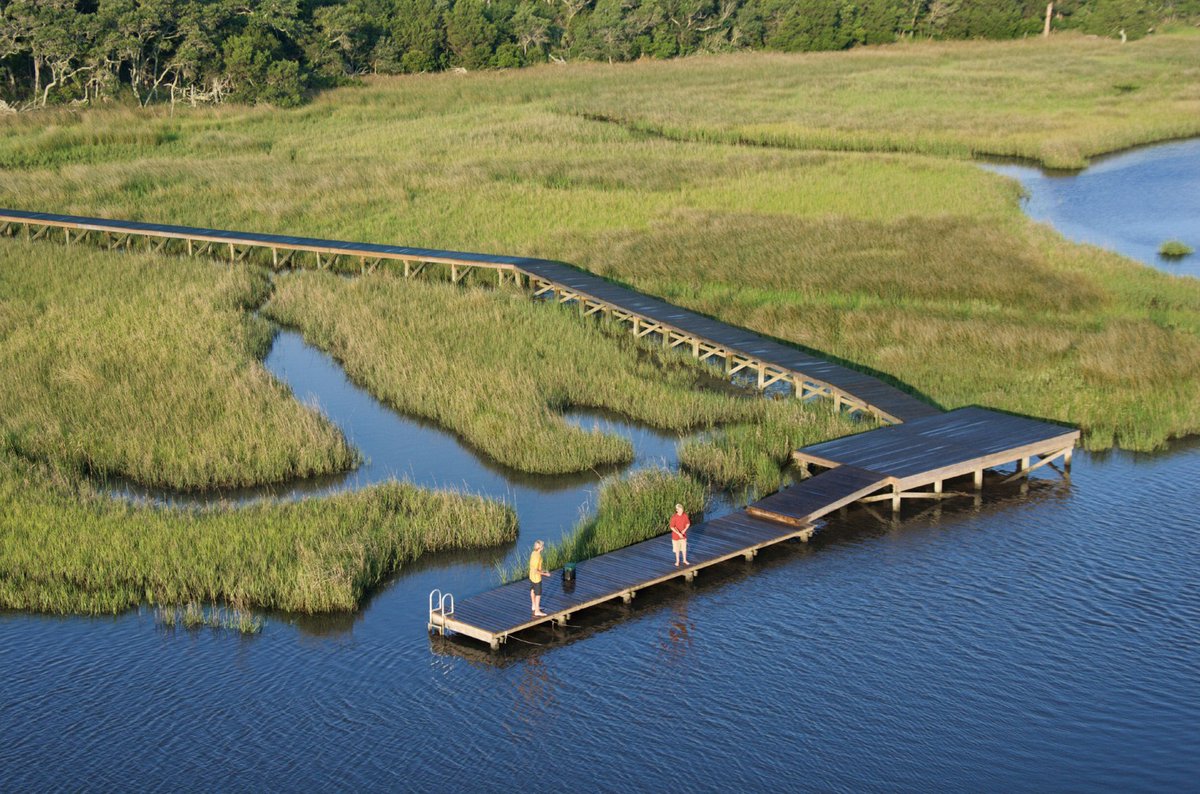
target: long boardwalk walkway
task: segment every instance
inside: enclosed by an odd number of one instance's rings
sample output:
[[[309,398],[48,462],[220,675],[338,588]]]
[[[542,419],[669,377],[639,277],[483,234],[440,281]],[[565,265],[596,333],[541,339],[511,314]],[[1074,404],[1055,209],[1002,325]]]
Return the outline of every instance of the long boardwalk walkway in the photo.
[[[743,511],[695,526],[689,533],[690,566],[675,568],[668,540],[659,537],[578,564],[573,584],[551,576],[544,585],[544,616],[531,616],[527,581],[508,584],[455,604],[452,596],[435,590],[429,604],[429,629],[457,632],[499,648],[512,634],[548,621],[565,623],[573,612],[616,598],[631,601],[638,590],[678,577],[692,579],[700,569],[740,556],[752,559],[760,548],[794,538],[809,539],[819,518],[854,501],[889,501],[897,513],[904,499],[941,499],[957,494],[944,489],[946,481],[971,476],[974,490],[982,488],[984,470],[1016,463],[1014,479],[1061,458],[1067,468],[1079,431],[973,407],[945,413],[879,379],[623,287],[556,261],[137,222],[0,209],[0,233],[38,239],[58,233],[67,245],[85,241],[111,248],[131,248],[138,239],[150,250],[225,256],[237,262],[253,255],[279,268],[299,264],[302,256],[319,268],[345,267],[347,261],[366,271],[388,261],[400,264],[406,277],[414,277],[430,266],[446,268],[455,284],[474,268],[495,271],[498,281],[528,288],[537,296],[576,305],[584,316],[599,314],[629,325],[636,337],[656,336],[668,349],[683,346],[701,360],[724,360],[726,373],[755,372],[759,389],[786,382],[798,398],[826,397],[838,406],[871,413],[892,426],[807,447],[794,453],[802,472],[825,469],[798,484],[752,504]]]
[[[354,262],[364,271],[386,261],[400,263],[406,276],[417,276],[429,265],[446,267],[455,283],[473,269],[495,270],[501,279],[531,288],[535,296],[552,297],[559,302],[576,304],[584,315],[600,314],[628,324],[637,337],[657,336],[667,348],[684,347],[702,360],[713,358],[724,360],[727,374],[756,373],[758,387],[763,388],[786,382],[798,397],[820,396],[833,400],[837,406],[869,412],[886,422],[901,422],[938,413],[936,408],[876,378],[808,354],[750,332],[655,299],[560,262],[539,259],[138,222],[0,208],[0,233],[38,239],[58,231],[67,244],[90,240],[109,248],[131,248],[138,239],[150,250],[227,256],[230,261],[244,260],[254,250],[270,256],[272,266],[282,267],[298,263],[301,256],[322,269]]]

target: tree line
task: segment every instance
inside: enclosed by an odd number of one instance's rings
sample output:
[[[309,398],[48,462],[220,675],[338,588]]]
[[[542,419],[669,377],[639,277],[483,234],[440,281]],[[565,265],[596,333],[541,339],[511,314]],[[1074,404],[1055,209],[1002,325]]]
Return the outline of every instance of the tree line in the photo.
[[[784,51],[834,50],[911,38],[1011,38],[1041,33],[1046,0],[0,0],[0,110],[108,100],[199,103],[246,102],[288,106],[301,103],[311,92],[365,74],[394,74],[443,70],[512,68],[549,61],[668,58],[696,53],[757,49]],[[1054,29],[1073,28],[1100,35],[1138,38],[1165,19],[1200,16],[1200,0],[1064,0],[1054,4]]]

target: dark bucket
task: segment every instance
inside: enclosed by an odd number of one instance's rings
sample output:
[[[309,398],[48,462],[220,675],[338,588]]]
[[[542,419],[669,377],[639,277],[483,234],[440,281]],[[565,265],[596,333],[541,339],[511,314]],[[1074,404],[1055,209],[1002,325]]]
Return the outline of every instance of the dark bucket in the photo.
[[[568,562],[563,566],[562,573],[563,582],[575,582],[576,563],[572,562]]]

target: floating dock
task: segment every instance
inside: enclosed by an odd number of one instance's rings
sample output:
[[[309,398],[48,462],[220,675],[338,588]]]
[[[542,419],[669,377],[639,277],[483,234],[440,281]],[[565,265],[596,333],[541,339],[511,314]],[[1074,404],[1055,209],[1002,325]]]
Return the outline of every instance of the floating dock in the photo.
[[[1061,426],[975,407],[945,413],[878,378],[648,296],[560,262],[537,259],[0,209],[0,234],[34,240],[59,235],[66,244],[87,243],[113,249],[131,249],[138,240],[150,251],[243,261],[250,257],[276,268],[308,266],[369,271],[390,262],[410,279],[432,267],[443,268],[454,284],[476,269],[495,271],[497,282],[529,290],[533,296],[575,306],[582,316],[602,316],[627,325],[637,338],[656,338],[666,349],[684,348],[701,360],[721,360],[726,374],[753,373],[759,390],[784,383],[799,399],[830,398],[838,408],[869,413],[890,426],[799,449],[794,459],[808,479],[748,506],[743,511],[694,526],[689,533],[690,566],[675,568],[668,538],[655,538],[578,564],[573,586],[554,576],[544,578],[543,617],[531,617],[527,580],[502,586],[455,604],[452,594],[430,594],[429,629],[476,638],[497,649],[514,633],[548,622],[565,624],[576,611],[619,598],[629,603],[640,590],[676,578],[693,579],[699,570],[739,557],[753,559],[759,549],[794,538],[809,539],[819,518],[852,502],[890,501],[895,513],[906,499],[944,499],[964,493],[944,489],[946,481],[968,477],[976,494],[982,488],[984,470],[1016,464],[1008,479],[1019,478],[1060,458],[1067,470],[1079,431]]]

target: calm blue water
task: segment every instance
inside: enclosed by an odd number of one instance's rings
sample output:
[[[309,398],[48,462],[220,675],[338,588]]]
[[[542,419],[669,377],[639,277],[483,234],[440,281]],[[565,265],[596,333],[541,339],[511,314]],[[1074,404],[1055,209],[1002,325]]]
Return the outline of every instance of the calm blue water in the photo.
[[[1070,239],[1110,249],[1173,274],[1200,277],[1200,253],[1180,258],[1163,258],[1157,253],[1163,241],[1180,240],[1200,252],[1200,138],[1138,149],[1100,159],[1088,169],[1076,174],[1048,173],[1036,168],[1013,165],[986,165],[988,169],[1019,179],[1029,194],[1023,206],[1032,218],[1053,226]]]
[[[302,396],[309,393],[367,454],[373,467],[407,472],[417,481],[510,495],[524,524],[517,550],[436,556],[406,569],[354,614],[302,620],[273,615],[260,636],[159,630],[148,611],[103,620],[0,614],[0,789],[507,790],[518,786],[580,790],[766,790],[1193,791],[1200,774],[1200,525],[1196,512],[1200,441],[1183,442],[1158,455],[1079,455],[1069,484],[1048,473],[1026,487],[989,487],[983,504],[952,504],[894,523],[858,509],[830,523],[812,544],[790,544],[703,574],[695,585],[676,583],[640,595],[632,607],[614,605],[577,616],[571,628],[530,634],[496,655],[473,644],[427,637],[423,612],[430,587],[450,587],[462,598],[492,585],[494,562],[573,521],[596,482],[531,482],[487,467],[441,432],[393,418],[350,386],[331,362],[284,334],[267,363]],[[640,460],[671,457],[671,441],[649,434],[638,442]],[[1138,192],[1126,189],[1130,224],[1139,217]]]

